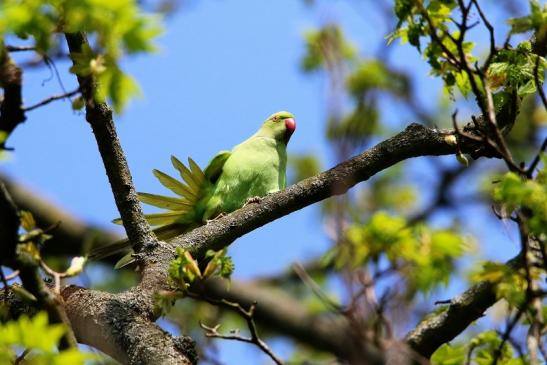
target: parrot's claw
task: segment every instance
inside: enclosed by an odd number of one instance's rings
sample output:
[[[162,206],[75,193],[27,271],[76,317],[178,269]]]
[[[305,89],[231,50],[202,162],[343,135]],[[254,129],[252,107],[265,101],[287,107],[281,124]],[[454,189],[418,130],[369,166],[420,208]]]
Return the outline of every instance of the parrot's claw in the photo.
[[[250,204],[256,203],[260,203],[262,201],[262,197],[256,196],[255,196],[247,199],[243,206],[244,207],[245,207]]]
[[[222,218],[228,214],[222,213],[219,214],[213,218],[211,219],[209,219],[206,221],[208,225],[209,222],[215,221]]]

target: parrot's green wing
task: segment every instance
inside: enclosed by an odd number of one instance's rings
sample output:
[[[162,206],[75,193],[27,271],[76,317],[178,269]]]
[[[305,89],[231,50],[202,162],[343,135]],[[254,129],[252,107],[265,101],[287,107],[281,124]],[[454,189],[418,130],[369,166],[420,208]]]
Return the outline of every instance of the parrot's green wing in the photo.
[[[205,176],[208,181],[213,184],[217,181],[222,172],[222,169],[226,161],[231,155],[231,151],[221,151],[213,157],[204,171]]]

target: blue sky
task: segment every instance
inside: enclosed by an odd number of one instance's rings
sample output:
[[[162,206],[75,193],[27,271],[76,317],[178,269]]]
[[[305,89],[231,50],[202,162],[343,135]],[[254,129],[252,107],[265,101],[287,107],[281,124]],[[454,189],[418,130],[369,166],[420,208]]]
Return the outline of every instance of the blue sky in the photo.
[[[379,45],[385,44],[384,36],[389,30],[372,9],[370,1],[323,1],[313,10],[294,0],[248,1],[221,0],[194,2],[167,20],[164,33],[158,40],[160,51],[155,54],[136,57],[125,62],[124,69],[136,78],[142,88],[142,97],[133,101],[122,116],[115,116],[119,134],[138,191],[165,193],[150,171],[154,168],[171,172],[169,157],[173,153],[181,159],[191,156],[202,166],[219,150],[228,149],[250,136],[267,116],[278,110],[288,110],[296,114],[297,128],[289,146],[289,153],[316,152],[330,165],[334,162],[324,141],[325,83],[321,77],[301,74],[298,66],[303,50],[303,35],[306,30],[331,21],[340,21],[362,55],[372,55]],[[80,113],[72,111],[69,102],[60,101],[29,113],[27,122],[19,126],[7,144],[17,149],[0,168],[82,219],[121,232],[110,220],[118,216],[91,130]],[[236,264],[236,278],[247,278],[280,271],[290,263],[320,254],[329,245],[319,221],[318,207],[313,206],[290,215],[239,239],[229,250]],[[411,69],[419,80],[417,92],[424,103],[434,105],[440,97],[440,82],[428,76],[428,68],[416,51],[407,47],[394,46],[396,64],[402,68]],[[475,219],[469,223],[474,232],[483,231],[484,245],[481,249],[499,259],[508,259],[517,249],[517,243],[508,239],[508,231],[500,230],[498,221],[487,219],[495,230],[484,231],[484,221]],[[25,104],[32,104],[48,96],[63,93],[51,72],[42,68],[25,73]],[[228,351],[223,357],[230,365],[235,355],[239,364],[257,364],[264,359],[246,345],[230,344],[221,348]],[[409,112],[385,105],[384,116],[395,129],[411,121]],[[409,164],[415,181],[431,178],[432,170],[424,163],[414,161]],[[67,72],[68,62],[57,62],[66,91],[76,88],[75,80]],[[463,216],[484,216],[484,208],[462,211]],[[435,218],[441,224],[450,223],[451,218],[443,215]],[[447,157],[445,163],[454,163],[453,157]],[[276,348],[286,347],[276,341]],[[505,243],[503,248],[498,247],[500,240]]]

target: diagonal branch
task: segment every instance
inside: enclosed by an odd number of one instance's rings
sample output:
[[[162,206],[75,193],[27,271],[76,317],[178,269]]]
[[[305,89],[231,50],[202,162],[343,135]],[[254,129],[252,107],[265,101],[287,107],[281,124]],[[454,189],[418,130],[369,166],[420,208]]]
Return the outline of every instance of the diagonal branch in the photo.
[[[416,124],[412,124],[403,131],[357,156],[327,171],[294,185],[283,191],[265,197],[260,203],[252,204],[224,217],[176,238],[170,245],[157,246],[145,255],[141,254],[144,263],[142,280],[140,284],[128,292],[110,296],[109,301],[101,300],[103,294],[81,288],[64,291],[63,296],[67,304],[67,311],[74,326],[77,337],[83,342],[98,346],[90,337],[88,329],[98,325],[97,333],[107,333],[113,329],[96,317],[101,313],[106,313],[113,304],[120,307],[118,321],[137,327],[143,317],[137,316],[137,323],[133,318],[135,311],[144,316],[153,316],[154,294],[158,289],[167,287],[167,269],[171,260],[175,257],[175,246],[180,245],[190,250],[194,256],[198,257],[209,249],[218,249],[226,246],[242,235],[278,218],[333,195],[343,194],[352,186],[397,163],[406,159],[419,156],[452,154],[456,152],[456,145],[453,141],[453,131],[439,131]],[[344,350],[344,337],[331,336],[333,328],[331,324],[316,334],[316,339],[324,338],[320,333],[327,334],[326,338],[339,343],[332,343],[329,348],[340,355]],[[477,142],[461,140],[460,147],[462,153],[477,150]],[[99,307],[84,317],[82,303],[94,303]],[[108,346],[122,345],[130,340],[123,337],[116,342],[105,340]],[[74,290],[81,295],[87,296],[86,301],[70,299]],[[372,349],[360,349],[361,354],[365,353],[371,358],[376,358]],[[262,302],[256,313],[256,319],[262,321],[260,308],[265,308]],[[464,323],[460,319],[449,317],[448,321]],[[459,329],[460,333],[469,324],[465,324]],[[355,354],[356,350],[353,345],[349,351]],[[320,321],[316,324],[324,327],[324,322]],[[476,294],[480,297],[483,292],[479,290]],[[100,348],[110,353],[109,348]],[[77,319],[81,324],[74,324]],[[333,331],[339,334],[344,331]],[[117,331],[115,335],[122,335]],[[153,332],[157,330],[152,326]]]
[[[219,250],[227,246],[239,237],[276,219],[332,196],[343,194],[359,182],[365,181],[375,174],[392,166],[399,162],[413,157],[454,154],[456,150],[456,145],[453,141],[453,132],[434,130],[418,124],[411,124],[405,130],[362,153],[322,173],[291,186],[283,191],[268,195],[257,204],[251,204],[220,219],[215,220],[188,233],[177,237],[171,241],[169,249],[174,256],[176,246],[180,246],[190,251],[194,257],[201,257],[208,249]],[[476,143],[472,141],[461,141],[462,152],[467,153],[476,148]],[[155,260],[153,252],[147,260]]]
[[[156,245],[157,241],[143,215],[136,193],[126,159],[117,135],[112,116],[112,112],[106,103],[97,101],[95,97],[97,88],[96,81],[92,75],[78,77],[79,87],[86,103],[86,118],[93,130],[113,193],[116,204],[122,218],[128,237],[136,252],[141,250],[149,245]],[[87,42],[86,36],[82,33],[65,33],[71,56],[81,53]]]
[[[230,331],[230,335],[224,335],[218,332],[219,325],[214,327],[210,327],[202,323],[199,325],[206,331],[205,335],[209,337],[240,341],[256,345],[260,350],[270,357],[275,364],[279,365],[283,365],[283,362],[269,347],[260,337],[255,323],[254,316],[256,310],[257,302],[255,301],[251,304],[248,310],[245,310],[240,303],[227,301],[225,298],[217,299],[219,300],[203,296],[187,293],[187,295],[196,299],[201,299],[213,305],[222,306],[238,313],[246,322],[251,335],[251,337],[243,337],[236,331]]]
[[[71,286],[67,286],[62,292],[71,324],[79,342],[92,346],[106,353],[123,364],[170,364],[185,365],[196,364],[197,356],[193,341],[187,337],[175,337],[163,330],[140,312],[138,304],[124,293],[114,294]]]
[[[496,291],[496,283],[485,281],[475,285],[451,300],[449,306],[443,311],[427,318],[421,322],[418,326],[406,335],[406,340],[412,349],[424,357],[429,358],[442,344],[447,343],[452,340],[464,330],[473,322],[483,316],[484,312],[490,307],[497,302]],[[514,269],[523,266],[523,258],[520,254],[507,262],[508,266]]]
[[[74,90],[73,91],[64,93],[65,94],[51,96],[37,103],[30,106],[23,108],[24,112],[32,111],[33,110],[46,105],[54,101],[69,98],[79,93],[79,88],[78,88]]]

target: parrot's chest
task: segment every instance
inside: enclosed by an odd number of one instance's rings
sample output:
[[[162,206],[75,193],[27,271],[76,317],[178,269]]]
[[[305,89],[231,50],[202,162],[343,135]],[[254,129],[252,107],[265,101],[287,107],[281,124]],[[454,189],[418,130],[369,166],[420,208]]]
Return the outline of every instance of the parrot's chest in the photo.
[[[228,202],[227,210],[236,209],[243,205],[248,198],[258,196],[263,196],[269,193],[283,189],[285,185],[286,155],[283,147],[281,150],[275,140],[268,138],[257,138],[256,141],[237,146],[232,152],[232,154],[223,167],[223,172],[219,181],[217,192],[222,198]]]

